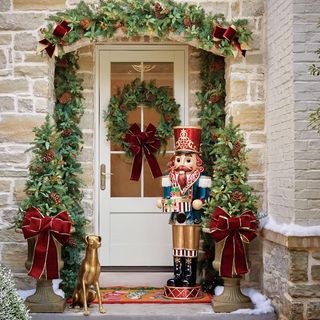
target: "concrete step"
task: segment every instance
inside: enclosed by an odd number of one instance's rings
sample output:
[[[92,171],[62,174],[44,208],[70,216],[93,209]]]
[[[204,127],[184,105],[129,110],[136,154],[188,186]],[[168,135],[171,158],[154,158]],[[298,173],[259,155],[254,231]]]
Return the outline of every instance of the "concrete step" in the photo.
[[[105,304],[104,306],[107,312],[106,314],[100,314],[97,305],[90,307],[90,316],[88,317],[84,316],[80,310],[68,309],[63,313],[57,314],[52,313],[32,314],[32,320],[63,320],[84,319],[97,320],[95,319],[122,320],[277,320],[276,314],[272,311],[262,314],[257,310],[250,311],[257,314],[243,313],[214,313],[210,304],[195,304],[190,303],[186,304]]]

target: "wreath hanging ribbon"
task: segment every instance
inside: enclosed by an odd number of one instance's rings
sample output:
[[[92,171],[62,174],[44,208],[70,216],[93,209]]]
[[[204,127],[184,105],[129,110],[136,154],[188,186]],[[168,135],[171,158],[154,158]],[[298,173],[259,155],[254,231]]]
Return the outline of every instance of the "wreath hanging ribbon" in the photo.
[[[38,209],[31,207],[26,213],[23,223],[22,231],[26,240],[35,237],[37,237],[31,269],[29,271],[28,275],[38,279],[43,275],[46,269],[46,279],[54,279],[59,278],[58,253],[57,250],[56,241],[62,245],[68,241],[71,227],[71,221],[66,210],[53,217],[43,216]]]
[[[215,209],[212,215],[210,225],[210,232],[212,237],[216,242],[225,241],[221,256],[220,270],[219,271],[221,276],[230,277],[237,275],[243,274],[248,272],[248,263],[246,258],[246,254],[244,246],[244,243],[250,243],[257,235],[257,223],[256,219],[251,211],[244,212],[238,217],[231,217],[226,211],[219,207]]]
[[[50,41],[46,39],[43,39],[39,41],[40,47],[39,45],[38,51],[41,51],[46,50],[46,51],[50,58],[52,58],[53,55],[58,56],[57,47],[56,45],[51,43]],[[68,22],[64,21],[63,21],[55,27],[53,31],[53,35],[59,38],[63,38],[71,29],[68,25]]]
[[[143,154],[145,155],[153,176],[155,178],[162,176],[162,173],[154,153],[160,148],[161,144],[161,140],[155,136],[156,132],[156,127],[150,123],[147,127],[145,131],[142,131],[137,123],[135,123],[129,128],[129,132],[125,134],[124,141],[128,143],[130,151],[134,154],[134,159],[131,174],[130,180],[138,181],[140,178],[142,167]]]
[[[232,25],[227,28],[223,28],[222,26],[218,25],[217,24],[214,28],[212,35],[214,40],[227,40],[230,44],[234,44],[234,45],[237,49],[242,55],[244,58],[247,51],[241,48],[241,44],[239,43],[239,39],[236,35],[237,30],[236,30],[235,26]]]

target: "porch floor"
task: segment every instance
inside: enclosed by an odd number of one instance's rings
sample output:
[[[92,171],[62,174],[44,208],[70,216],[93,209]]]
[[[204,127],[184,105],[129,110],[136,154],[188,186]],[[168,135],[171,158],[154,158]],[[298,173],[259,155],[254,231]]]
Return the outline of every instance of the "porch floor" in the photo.
[[[225,313],[214,313],[210,304],[171,304],[167,305],[155,304],[105,304],[104,306],[107,312],[106,314],[100,314],[97,305],[90,307],[90,316],[88,317],[83,316],[82,312],[77,310],[67,308],[65,312],[57,314],[51,313],[32,314],[32,320],[61,320],[86,319],[94,320],[97,319],[120,320],[201,320],[271,320],[277,320],[277,315],[273,312],[263,314],[233,313],[229,314]]]

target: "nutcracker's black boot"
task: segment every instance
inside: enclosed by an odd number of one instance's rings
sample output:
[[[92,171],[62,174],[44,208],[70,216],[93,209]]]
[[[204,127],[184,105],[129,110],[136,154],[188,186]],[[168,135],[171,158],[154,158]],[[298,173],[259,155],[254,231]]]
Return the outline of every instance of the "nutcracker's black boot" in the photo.
[[[182,282],[182,286],[185,287],[191,287],[195,285],[196,284],[197,268],[197,258],[192,258],[186,257],[185,260],[184,270]]]
[[[174,278],[169,279],[167,282],[167,286],[181,286],[181,283],[183,275],[183,259],[185,258],[175,256],[174,259]]]

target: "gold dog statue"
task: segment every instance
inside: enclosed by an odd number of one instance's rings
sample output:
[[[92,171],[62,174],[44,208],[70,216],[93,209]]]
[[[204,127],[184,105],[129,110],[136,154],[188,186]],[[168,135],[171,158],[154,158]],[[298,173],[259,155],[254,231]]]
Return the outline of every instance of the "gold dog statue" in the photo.
[[[85,256],[81,264],[77,279],[76,287],[73,293],[72,302],[71,307],[74,308],[76,306],[83,307],[83,313],[85,316],[89,316],[88,305],[93,302],[97,295],[98,296],[99,308],[100,313],[106,313],[102,303],[99,285],[100,268],[100,264],[98,258],[98,249],[101,245],[101,237],[94,235],[89,235],[85,237],[86,247],[86,251]],[[90,289],[91,286],[95,286],[96,292]]]

